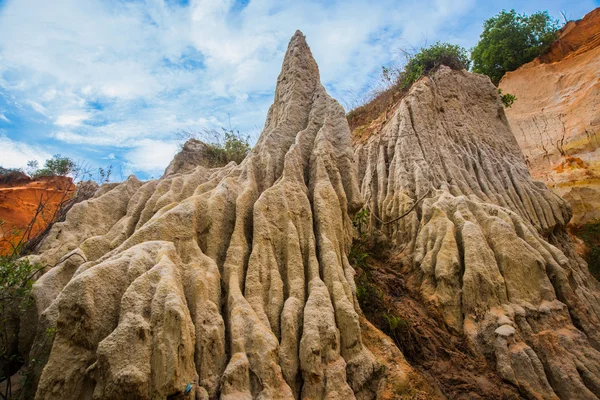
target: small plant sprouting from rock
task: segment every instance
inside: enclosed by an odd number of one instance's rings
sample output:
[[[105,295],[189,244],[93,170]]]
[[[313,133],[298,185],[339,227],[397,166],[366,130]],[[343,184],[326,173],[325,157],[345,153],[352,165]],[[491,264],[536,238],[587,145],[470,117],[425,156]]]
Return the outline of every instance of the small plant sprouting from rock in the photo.
[[[498,93],[504,106],[507,108],[513,107],[512,106],[515,100],[517,100],[516,96],[512,94],[508,93],[504,94],[503,93],[501,89],[498,89]]]
[[[363,238],[366,234],[366,229],[369,219],[370,213],[368,208],[364,208],[357,212],[353,219],[353,227],[357,230],[359,237]]]

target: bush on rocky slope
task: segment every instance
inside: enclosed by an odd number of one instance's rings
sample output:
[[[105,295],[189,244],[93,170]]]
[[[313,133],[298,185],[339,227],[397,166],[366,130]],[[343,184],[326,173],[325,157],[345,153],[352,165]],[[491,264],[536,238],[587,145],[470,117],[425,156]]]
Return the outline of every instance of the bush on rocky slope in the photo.
[[[404,50],[406,61],[404,68],[397,68],[392,66],[382,67],[381,81],[383,89],[375,90],[371,96],[371,100],[365,104],[350,111],[347,115],[348,122],[352,131],[359,127],[376,120],[378,116],[395,105],[408,91],[412,84],[421,78],[435,72],[440,66],[445,65],[455,70],[469,69],[470,61],[466,49],[459,46],[438,41],[434,44],[415,53]]]
[[[210,167],[222,167],[233,161],[237,164],[241,163],[249,152],[251,148],[249,143],[250,139],[250,135],[245,136],[238,131],[231,129],[221,128],[221,130],[210,129],[206,129],[199,132],[183,131],[176,134],[177,139],[181,140],[186,142],[191,139],[202,141],[204,144],[202,152],[204,160]],[[182,150],[184,145],[181,144]]]
[[[399,76],[399,81],[403,88],[408,88],[419,79],[435,71],[442,65],[447,66],[454,70],[469,69],[470,61],[466,49],[459,46],[447,43],[438,42],[409,57],[409,59],[403,71]]]

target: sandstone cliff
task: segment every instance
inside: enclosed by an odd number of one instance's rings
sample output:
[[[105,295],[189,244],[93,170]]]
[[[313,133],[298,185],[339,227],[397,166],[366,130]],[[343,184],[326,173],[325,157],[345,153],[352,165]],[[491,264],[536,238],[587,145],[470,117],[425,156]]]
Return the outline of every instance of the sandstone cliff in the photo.
[[[573,223],[578,224],[600,217],[600,158],[598,150],[600,142],[600,17],[600,7],[586,15],[582,20],[569,22],[562,30],[559,38],[544,55],[514,71],[506,74],[499,86],[504,92],[516,95],[517,99],[512,107],[505,111],[515,136],[525,156],[533,177],[540,179],[567,199],[573,207]]]
[[[571,213],[567,203],[541,183],[532,180],[517,142],[513,137],[496,90],[487,77],[442,67],[437,73],[416,83],[381,129],[355,148],[362,193],[370,213],[370,230],[398,255],[388,261],[398,270],[426,308],[441,314],[441,320],[459,335],[465,334],[470,353],[484,357],[503,379],[518,389],[521,396],[531,399],[596,399],[600,389],[600,285],[588,272],[585,263],[575,253],[565,232]],[[497,399],[511,394],[497,391]]]
[[[199,165],[190,170],[188,162],[173,162],[160,180],[141,182],[133,176],[118,185],[103,185],[93,198],[74,206],[64,222],[55,225],[32,261],[54,266],[34,284],[35,312],[22,322],[20,349],[31,348],[29,359],[37,359],[32,375],[35,399],[147,399],[151,398],[292,399],[332,399],[373,398],[394,383],[396,394],[409,387],[408,375],[412,371],[390,341],[360,318],[352,269],[346,257],[352,242],[352,216],[362,205],[352,147],[343,108],[328,95],[319,81],[318,68],[300,31],[291,39],[265,126],[254,149],[241,164],[212,169]],[[364,335],[371,337],[372,350],[365,346]]]
[[[73,206],[64,222],[56,223],[31,261],[53,266],[33,285],[34,309],[20,321],[19,349],[29,355],[30,396],[39,399],[178,399],[323,399],[472,398],[595,399],[600,390],[600,284],[588,275],[585,263],[576,256],[564,230],[572,213],[564,200],[531,177],[493,85],[486,77],[442,68],[433,76],[419,81],[379,127],[353,149],[344,110],[320,85],[318,69],[302,34],[297,32],[289,44],[265,127],[254,149],[241,164],[212,169],[181,153],[158,181],[140,182],[134,176],[119,184],[103,185],[91,199]],[[398,279],[387,279],[388,287],[402,281],[413,294],[410,311],[430,329],[429,348],[445,349],[446,372],[435,351],[425,355],[435,368],[411,367],[391,341],[362,317],[349,255],[353,239],[352,216],[363,207],[370,210],[369,231],[392,255],[383,267]],[[438,377],[445,373],[452,378],[443,381]]]
[[[58,207],[69,200],[76,189],[71,178],[59,176],[43,177],[36,179],[32,179],[21,173],[10,173],[0,178],[0,220],[3,224],[0,230],[0,254],[12,251],[11,244],[17,244],[24,234],[29,238],[33,238],[46,228],[55,215]]]

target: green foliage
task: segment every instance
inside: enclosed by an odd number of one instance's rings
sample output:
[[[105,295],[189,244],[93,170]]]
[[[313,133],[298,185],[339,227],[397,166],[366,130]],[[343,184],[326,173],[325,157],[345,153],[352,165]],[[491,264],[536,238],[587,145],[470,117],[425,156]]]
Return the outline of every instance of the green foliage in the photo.
[[[355,214],[352,222],[354,227],[357,231],[360,237],[366,236],[366,228],[369,220],[370,212],[368,208],[364,208]]]
[[[37,178],[45,176],[66,176],[75,170],[75,165],[74,161],[67,157],[63,157],[59,154],[55,154],[52,158],[45,161],[44,168],[39,169],[37,160],[31,160],[27,162],[28,171],[33,178]]]
[[[600,280],[600,218],[589,222],[577,230],[576,234],[583,240],[586,245],[587,249],[585,256],[590,272],[596,279]]]
[[[407,333],[410,327],[410,321],[404,319],[399,316],[391,314],[385,313],[384,312],[383,317],[386,323],[385,331],[392,338],[397,341],[402,335]]]
[[[33,283],[32,278],[32,274],[37,270],[36,266],[32,264],[26,259],[16,259],[10,256],[0,256],[0,315],[7,300],[22,299],[28,296]]]
[[[356,286],[356,296],[362,310],[381,310],[385,307],[384,300],[384,294],[376,285],[372,283],[369,271],[364,269],[359,269],[355,280]]]
[[[355,240],[349,254],[349,261],[356,271],[355,279],[357,300],[366,317],[376,326],[389,336],[409,359],[414,360],[420,357],[419,344],[419,337],[410,320],[404,318],[399,314],[389,293],[385,293],[377,285],[377,272],[374,268],[372,255],[377,253],[368,243],[364,237]],[[392,293],[399,293],[400,288],[394,288]]]
[[[517,100],[516,96],[512,94],[509,93],[503,94],[501,89],[498,89],[498,94],[500,95],[503,105],[508,108],[512,107],[513,104],[515,100]]]
[[[17,371],[23,364],[23,356],[16,351],[18,340],[18,323],[20,316],[33,306],[30,294],[33,283],[33,275],[38,271],[38,267],[25,259],[17,259],[13,256],[0,256],[0,382]]]
[[[221,130],[209,129],[205,129],[199,132],[185,131],[176,132],[176,138],[182,142],[180,147],[183,147],[184,142],[190,139],[195,139],[204,142],[207,146],[205,154],[210,167],[218,167],[226,165],[232,161],[240,164],[244,159],[251,149],[249,142],[250,136],[244,136],[238,131],[231,129],[221,128]]]
[[[249,152],[251,148],[249,144],[249,136],[245,137],[241,135],[239,131],[228,130],[224,128],[222,128],[224,139],[223,138],[222,148],[226,156],[227,162],[234,161],[239,165],[244,159]]]
[[[557,37],[557,33],[560,26],[558,22],[550,17],[546,11],[535,13],[529,16],[525,14],[517,14],[514,9],[508,12],[504,10],[495,16],[485,21],[483,31],[477,44],[471,51],[474,72],[487,74],[496,85],[505,73],[514,70],[543,53]]]
[[[454,45],[447,43],[437,42],[432,45],[409,57],[408,61],[403,72],[399,74],[400,83],[403,88],[407,88],[423,76],[427,75],[436,70],[442,65],[444,65],[456,70],[469,69],[470,61],[466,50],[458,45]]]

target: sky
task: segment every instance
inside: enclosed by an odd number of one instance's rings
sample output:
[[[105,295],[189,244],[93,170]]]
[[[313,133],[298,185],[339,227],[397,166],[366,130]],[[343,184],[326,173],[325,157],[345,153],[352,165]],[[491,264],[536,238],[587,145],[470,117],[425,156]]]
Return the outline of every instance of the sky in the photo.
[[[288,41],[297,29],[302,30],[320,68],[321,80],[331,95],[347,107],[352,106],[379,74],[382,66],[400,62],[402,48],[418,48],[439,40],[472,48],[477,42],[484,20],[505,9],[529,14],[544,9],[558,19],[562,10],[571,19],[578,19],[600,5],[600,0],[490,1],[462,0],[343,0],[337,1],[217,0],[0,0],[0,166],[14,168],[25,167],[27,160],[37,160],[41,164],[55,153],[94,167],[112,167],[114,180],[122,180],[132,173],[143,179],[160,176],[178,149],[177,132],[227,127],[257,136],[264,123]]]

